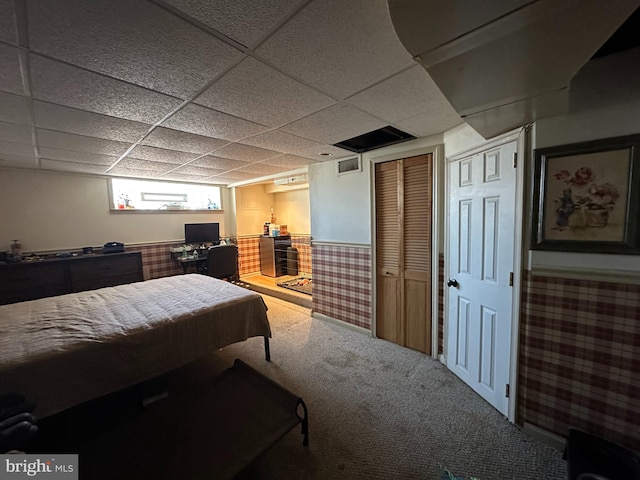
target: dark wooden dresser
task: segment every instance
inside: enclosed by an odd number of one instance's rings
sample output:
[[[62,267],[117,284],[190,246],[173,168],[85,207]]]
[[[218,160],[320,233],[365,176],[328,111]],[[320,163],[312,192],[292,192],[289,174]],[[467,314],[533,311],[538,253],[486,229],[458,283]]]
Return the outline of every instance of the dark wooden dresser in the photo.
[[[26,261],[15,263],[0,264],[0,304],[7,304],[70,293],[135,282],[143,280],[141,252],[125,252],[121,253],[82,255],[63,258],[49,258],[37,261]]]

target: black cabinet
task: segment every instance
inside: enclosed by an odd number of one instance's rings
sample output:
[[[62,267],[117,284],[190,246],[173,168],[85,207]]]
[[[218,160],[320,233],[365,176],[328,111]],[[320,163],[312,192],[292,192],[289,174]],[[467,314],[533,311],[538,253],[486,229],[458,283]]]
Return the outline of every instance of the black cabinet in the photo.
[[[45,260],[14,263],[0,264],[0,304],[7,304],[76,292],[135,282],[143,280],[141,252],[125,252],[121,253],[84,255],[75,257],[45,259]]]
[[[264,236],[259,239],[260,266],[261,274],[266,276],[275,277],[287,274],[287,248],[291,246],[291,240],[290,236],[282,236],[274,237]]]

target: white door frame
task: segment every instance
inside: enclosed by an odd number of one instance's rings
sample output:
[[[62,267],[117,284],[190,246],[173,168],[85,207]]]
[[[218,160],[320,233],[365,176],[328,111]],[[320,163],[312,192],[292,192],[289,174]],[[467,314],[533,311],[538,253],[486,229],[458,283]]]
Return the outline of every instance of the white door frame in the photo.
[[[444,172],[445,176],[445,219],[448,219],[450,210],[448,184],[449,186],[449,164],[469,156],[517,140],[516,178],[514,231],[514,252],[513,269],[514,275],[512,293],[512,322],[509,383],[510,387],[507,418],[510,422],[515,423],[516,415],[516,403],[518,388],[518,374],[519,332],[521,299],[523,239],[524,181],[525,159],[528,155],[526,149],[528,145],[528,129],[524,127],[516,131],[508,132],[482,144],[445,158]],[[444,288],[444,329],[443,355],[439,360],[446,365],[447,360],[448,330],[448,322],[449,290]],[[449,238],[448,227],[445,227],[444,235],[445,280],[451,278],[448,261],[449,255]]]
[[[432,214],[431,247],[432,262],[431,281],[432,286],[431,315],[431,332],[432,340],[431,344],[432,358],[438,358],[438,318],[439,312],[438,307],[439,291],[439,258],[441,250],[441,242],[443,238],[443,227],[446,223],[443,218],[444,208],[443,201],[446,188],[444,182],[446,167],[443,154],[444,144],[435,144],[435,145],[373,157],[370,160],[370,169],[371,239],[371,261],[372,283],[371,299],[372,311],[372,336],[376,337],[377,301],[376,250],[377,246],[376,233],[375,164],[428,154],[432,154],[433,167],[432,190]]]

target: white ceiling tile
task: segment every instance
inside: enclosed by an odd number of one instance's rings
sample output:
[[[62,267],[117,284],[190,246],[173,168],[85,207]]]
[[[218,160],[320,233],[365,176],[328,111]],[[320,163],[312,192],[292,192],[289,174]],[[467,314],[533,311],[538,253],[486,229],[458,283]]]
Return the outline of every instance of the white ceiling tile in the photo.
[[[274,130],[241,140],[241,143],[279,151],[317,160],[323,160],[327,158],[320,153],[329,153],[334,157],[344,156],[351,152],[340,148],[306,139],[280,130]]]
[[[282,70],[332,96],[343,99],[416,63],[398,39],[390,19],[386,0],[324,0],[310,3],[256,50],[257,54]]]
[[[196,166],[200,166],[214,169],[229,170],[239,168],[247,165],[251,162],[246,162],[209,155],[210,156],[205,156],[193,162],[191,165]]]
[[[198,166],[191,164],[186,166],[180,167],[173,171],[168,175],[179,174],[196,175],[200,177],[208,177],[221,174],[225,172],[225,169],[207,168],[202,166]]]
[[[119,157],[126,152],[130,145],[125,143],[95,138],[64,133],[41,129],[37,129],[37,134],[39,145],[64,150],[111,155]]]
[[[349,98],[348,103],[368,112],[391,123],[403,119],[413,117],[437,106],[438,109],[443,109],[443,113],[454,113],[454,110],[423,67],[416,65],[416,66]]]
[[[430,112],[424,113],[411,118],[396,122],[395,126],[400,129],[417,137],[426,137],[431,135],[438,134],[464,123],[456,111],[444,113],[442,110],[435,110]]]
[[[252,2],[232,0],[217,0],[213,2],[206,0],[166,0],[171,4],[204,24],[246,46],[251,47],[276,26],[304,1],[301,0],[261,0],[257,2]]]
[[[30,2],[28,13],[31,50],[154,90],[185,99],[190,98],[216,76],[243,57],[240,51],[222,42],[211,35],[150,2],[123,0],[111,0],[107,2],[79,0],[58,0],[54,2]]]
[[[26,98],[21,96],[2,92],[0,92],[0,121],[4,121],[12,123],[28,124],[30,123],[28,110],[28,106]]]
[[[268,175],[282,172],[288,170],[288,168],[262,164],[264,163],[254,163],[236,170],[239,172],[243,172],[255,174],[260,175]]]
[[[269,158],[272,158],[280,154],[280,152],[236,143],[232,143],[215,151],[214,155],[220,157],[248,162],[260,162]]]
[[[146,124],[99,114],[39,101],[34,101],[35,120],[38,127],[63,132],[125,142],[135,142],[141,139],[150,129],[150,125]]]
[[[224,184],[230,183],[238,181],[249,180],[256,178],[256,174],[242,171],[234,170],[235,171],[230,171],[223,174],[211,177],[211,179]]]
[[[281,130],[306,138],[322,143],[332,144],[384,127],[385,123],[348,105],[339,104],[300,120],[281,128]]]
[[[190,161],[200,156],[200,154],[188,153],[154,147],[137,145],[128,155],[128,157],[147,160],[177,164],[182,164]]]
[[[176,168],[176,164],[157,162],[142,159],[130,158],[128,157],[123,159],[114,167],[107,172],[111,175],[118,175],[128,171],[139,171],[150,172],[156,175],[161,175]]]
[[[194,102],[202,105],[265,125],[275,127],[292,121],[329,106],[335,103],[333,99],[306,86],[275,70],[261,62],[249,57],[233,69],[196,98]]]
[[[16,44],[17,40],[15,21],[14,0],[0,0],[0,40],[1,40]]]
[[[0,121],[0,140],[31,145],[33,143],[32,132],[32,127],[28,125],[4,122]]]
[[[24,93],[18,48],[6,45],[0,43],[0,90],[12,93],[23,95]]]
[[[267,130],[267,127],[229,115],[196,105],[189,104],[166,120],[162,125],[166,127],[215,138],[233,141]]]
[[[40,147],[39,152],[40,157],[55,160],[65,161],[79,163],[87,163],[97,165],[102,165],[108,167],[116,163],[119,157],[113,156],[90,153],[65,150],[47,147]]]
[[[316,162],[311,159],[288,154],[286,154],[281,156],[264,161],[263,164],[281,167],[285,167],[291,169],[298,167],[302,167]]]
[[[31,158],[31,156],[34,156],[34,147],[29,144],[19,143],[7,141],[0,141],[0,155],[16,156],[21,157]]]
[[[83,173],[104,174],[108,167],[103,165],[99,165],[84,163],[79,163],[55,160],[45,158],[41,158],[41,168],[48,170],[52,170],[74,172]]]
[[[180,131],[161,127],[156,127],[142,142],[143,145],[153,146],[173,150],[202,154],[210,152],[227,144],[228,141]]]
[[[106,115],[150,124],[154,124],[176,108],[181,102],[180,100],[114,79],[90,72],[35,55],[31,55],[30,59],[33,97],[37,99]]]
[[[170,180],[186,182],[209,183],[208,178],[210,177],[193,174],[181,173],[177,171],[173,171],[161,176],[161,180]]]

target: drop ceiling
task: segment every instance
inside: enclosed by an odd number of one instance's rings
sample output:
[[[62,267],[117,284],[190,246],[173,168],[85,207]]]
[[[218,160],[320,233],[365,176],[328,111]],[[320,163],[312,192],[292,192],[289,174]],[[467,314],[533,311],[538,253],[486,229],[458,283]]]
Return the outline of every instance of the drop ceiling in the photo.
[[[420,138],[439,133],[463,122],[422,67],[417,64],[398,39],[391,22],[386,0],[262,0],[254,2],[233,0],[55,0],[0,0],[0,166],[182,181],[227,185],[285,173],[314,163],[346,157],[353,154],[332,144],[390,125]]]

